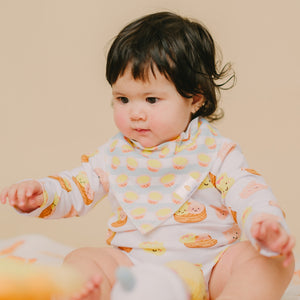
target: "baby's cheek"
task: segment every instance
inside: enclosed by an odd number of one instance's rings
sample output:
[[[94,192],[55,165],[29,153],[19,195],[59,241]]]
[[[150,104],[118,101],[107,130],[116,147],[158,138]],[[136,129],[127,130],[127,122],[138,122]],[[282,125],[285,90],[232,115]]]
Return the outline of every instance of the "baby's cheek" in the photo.
[[[119,130],[123,133],[127,132],[128,128],[126,118],[126,113],[121,111],[114,111],[114,119],[115,123]]]

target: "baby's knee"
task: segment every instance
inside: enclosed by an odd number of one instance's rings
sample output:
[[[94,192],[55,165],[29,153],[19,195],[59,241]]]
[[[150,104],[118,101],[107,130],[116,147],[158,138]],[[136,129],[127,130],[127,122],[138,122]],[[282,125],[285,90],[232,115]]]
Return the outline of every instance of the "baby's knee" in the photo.
[[[279,256],[268,257],[264,256],[256,249],[252,245],[249,241],[245,241],[240,243],[236,245],[236,249],[233,249],[232,257],[234,257],[233,262],[233,266],[239,266],[242,264],[248,265],[258,269],[263,268],[268,270],[271,272],[277,273],[288,282],[290,281],[293,275],[295,266],[295,261],[294,256],[291,257],[291,261],[288,266],[284,266],[284,261],[287,257],[278,255]]]
[[[81,260],[86,258],[91,257],[92,248],[88,247],[83,247],[85,248],[78,248],[72,251],[66,255],[64,259],[64,263],[69,263],[74,261]]]

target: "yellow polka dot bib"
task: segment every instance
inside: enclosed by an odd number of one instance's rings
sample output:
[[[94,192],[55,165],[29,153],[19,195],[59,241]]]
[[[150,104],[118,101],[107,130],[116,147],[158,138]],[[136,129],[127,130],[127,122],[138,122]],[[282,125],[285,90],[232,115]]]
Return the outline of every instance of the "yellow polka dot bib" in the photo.
[[[166,142],[156,147],[150,148],[144,148],[138,143],[128,139],[120,133],[115,136],[111,141],[108,151],[110,184],[110,191],[117,200],[122,208],[140,232],[144,234],[151,231],[171,216],[189,199],[209,173],[210,169],[218,150],[218,133],[205,119],[197,118],[191,121],[186,131],[174,140]]]

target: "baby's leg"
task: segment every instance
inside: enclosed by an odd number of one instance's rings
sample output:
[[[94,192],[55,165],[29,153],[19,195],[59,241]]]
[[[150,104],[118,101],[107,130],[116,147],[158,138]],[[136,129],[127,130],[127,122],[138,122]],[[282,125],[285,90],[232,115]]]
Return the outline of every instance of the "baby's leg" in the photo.
[[[77,270],[87,278],[87,282],[83,290],[72,298],[75,300],[83,299],[90,300],[109,300],[111,289],[115,281],[115,271],[118,266],[131,266],[132,264],[128,257],[121,251],[117,249],[106,247],[108,248],[81,248],[74,251],[67,255],[63,263],[76,268]]]
[[[249,242],[241,242],[230,247],[224,254],[213,270],[209,285],[211,300],[217,299],[220,300],[230,299],[257,300],[280,300],[292,277],[294,268],[294,262],[287,267],[283,267],[283,261],[282,257],[270,258],[260,255],[258,251],[254,249]]]

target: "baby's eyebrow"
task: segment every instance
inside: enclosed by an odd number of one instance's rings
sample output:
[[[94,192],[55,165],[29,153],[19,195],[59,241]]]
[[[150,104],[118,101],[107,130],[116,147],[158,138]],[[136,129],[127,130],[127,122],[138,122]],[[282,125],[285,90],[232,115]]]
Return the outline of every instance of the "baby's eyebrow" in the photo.
[[[160,97],[165,95],[165,92],[164,92],[160,90],[150,90],[143,92],[137,95],[140,97],[144,98],[151,97],[155,97],[160,96]],[[130,92],[129,94],[118,90],[112,90],[112,94],[114,97],[121,96],[130,96]]]
[[[124,96],[125,94],[121,92],[116,90],[112,90],[112,95],[115,96]]]

